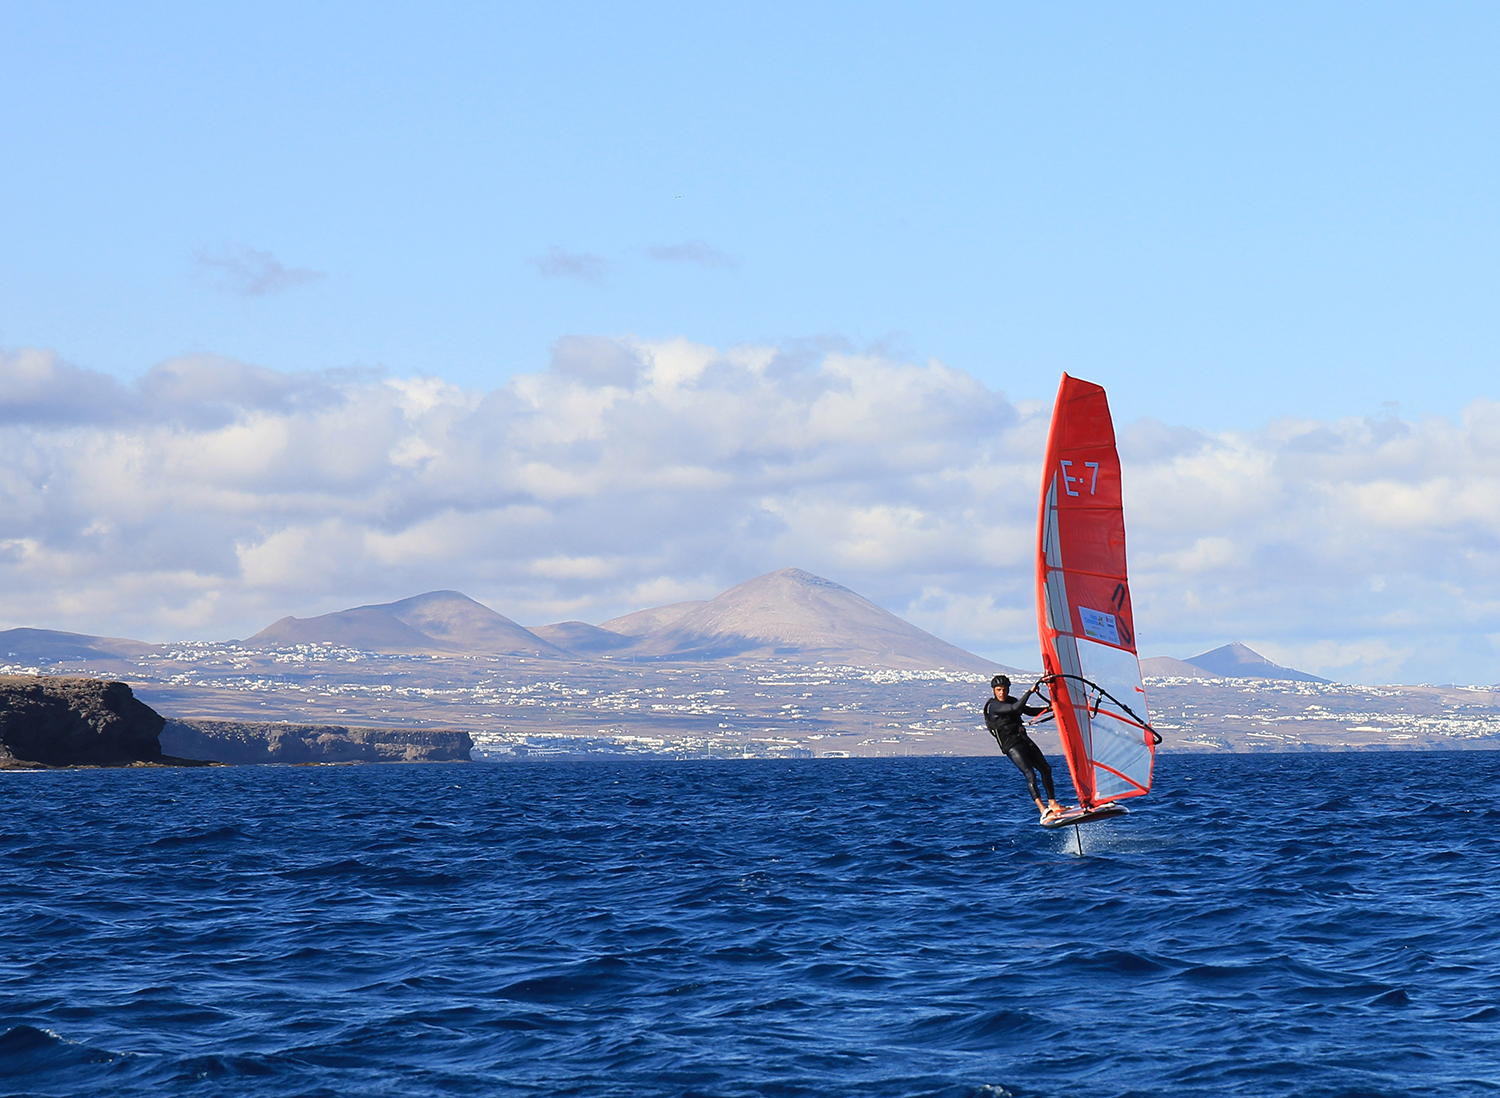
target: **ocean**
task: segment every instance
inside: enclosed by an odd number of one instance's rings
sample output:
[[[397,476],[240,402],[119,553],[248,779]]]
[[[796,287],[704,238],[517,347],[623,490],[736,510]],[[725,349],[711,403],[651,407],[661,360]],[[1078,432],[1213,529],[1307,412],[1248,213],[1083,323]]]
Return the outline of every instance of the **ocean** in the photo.
[[[1062,834],[1039,829],[1020,774],[998,758],[95,770],[0,774],[0,890],[5,930],[0,958],[0,1095],[60,1095],[931,1096],[959,1098],[1194,1095],[1449,1096],[1500,1094],[1500,752],[1159,756],[1156,791],[1121,819]]]

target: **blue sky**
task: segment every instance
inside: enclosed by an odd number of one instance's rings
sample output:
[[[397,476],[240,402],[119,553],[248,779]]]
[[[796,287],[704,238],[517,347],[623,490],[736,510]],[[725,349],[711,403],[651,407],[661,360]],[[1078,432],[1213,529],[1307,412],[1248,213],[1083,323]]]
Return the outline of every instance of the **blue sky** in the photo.
[[[1049,406],[1061,370],[1105,384],[1120,427],[1137,626],[1146,653],[1185,656],[1237,639],[1282,662],[1350,681],[1493,680],[1500,643],[1500,233],[1496,230],[1499,7],[1456,4],[605,5],[0,4],[0,471],[0,628],[25,625],[162,640],[246,636],[272,621],[452,587],[530,625],[702,597],[789,564],[841,582],[947,639],[1018,666],[1036,663],[1032,576],[1036,480]]]
[[[841,346],[946,362],[1015,400],[1050,399],[1061,369],[1105,383],[1121,419],[1149,416],[1202,429],[1253,428],[1277,416],[1454,415],[1474,397],[1497,395],[1496,50],[1500,8],[1475,4],[626,5],[8,4],[1,8],[0,346],[44,346],[81,367],[130,379],[172,355],[209,352],[281,371],[370,367],[488,389],[540,367],[564,335],[683,337],[709,345]]]

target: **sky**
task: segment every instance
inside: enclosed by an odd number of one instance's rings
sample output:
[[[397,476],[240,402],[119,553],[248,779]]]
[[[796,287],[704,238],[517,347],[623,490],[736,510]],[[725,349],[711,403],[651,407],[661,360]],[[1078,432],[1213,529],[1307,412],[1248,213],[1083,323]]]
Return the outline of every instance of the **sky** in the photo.
[[[796,564],[846,584],[943,637],[1014,664],[1035,664],[1028,558],[1045,416],[1062,370],[1106,385],[1120,429],[1139,632],[1145,649],[1182,656],[1234,639],[1296,666],[1355,681],[1498,681],[1497,203],[1497,8],[1476,4],[183,5],[8,2],[0,8],[0,501],[0,623],[162,639],[247,635],[275,618],[455,587],[530,625],[570,617],[594,621]]]

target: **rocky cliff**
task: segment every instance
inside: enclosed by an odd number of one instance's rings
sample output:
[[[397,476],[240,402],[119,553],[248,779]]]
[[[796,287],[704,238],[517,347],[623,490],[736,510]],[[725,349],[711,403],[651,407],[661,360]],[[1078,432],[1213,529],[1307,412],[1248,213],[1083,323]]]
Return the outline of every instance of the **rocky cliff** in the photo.
[[[448,730],[419,730],[214,720],[169,720],[161,737],[163,748],[176,755],[231,764],[357,762],[376,763],[469,761],[474,744],[467,732]]]
[[[159,738],[165,722],[153,709],[136,699],[130,687],[123,682],[58,676],[17,675],[0,677],[0,767],[97,765],[112,766],[165,761]]]

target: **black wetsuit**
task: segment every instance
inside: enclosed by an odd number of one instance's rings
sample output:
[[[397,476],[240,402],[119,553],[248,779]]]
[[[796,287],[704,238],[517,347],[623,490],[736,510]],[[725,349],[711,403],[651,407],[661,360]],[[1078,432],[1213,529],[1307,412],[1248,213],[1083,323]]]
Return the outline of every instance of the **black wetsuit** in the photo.
[[[1033,800],[1042,800],[1036,778],[1039,770],[1049,803],[1055,801],[1055,792],[1050,765],[1039,748],[1029,737],[1022,723],[1023,716],[1036,716],[1046,711],[1046,707],[1029,706],[1025,703],[1033,694],[1030,690],[1020,699],[1008,696],[1003,701],[992,696],[985,704],[983,712],[986,725],[1002,750],[1025,776]]]

